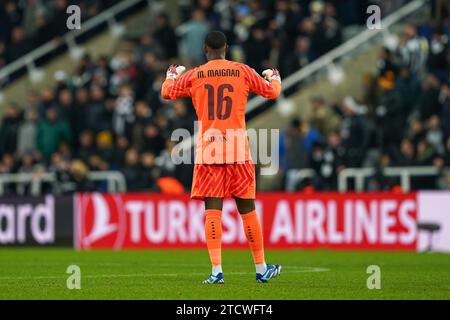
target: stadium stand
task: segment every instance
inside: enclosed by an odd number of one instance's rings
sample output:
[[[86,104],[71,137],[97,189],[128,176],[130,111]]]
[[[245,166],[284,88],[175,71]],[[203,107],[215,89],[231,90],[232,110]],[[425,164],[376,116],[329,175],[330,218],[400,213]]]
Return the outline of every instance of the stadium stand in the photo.
[[[76,4],[81,8],[82,16],[82,21],[91,18],[103,10],[119,2],[118,0],[92,1],[80,1],[70,2],[66,0],[49,1],[45,0],[7,0],[0,3],[0,67],[12,62],[29,52],[33,49],[63,34],[67,31],[66,24],[66,8],[71,4]]]
[[[191,67],[204,62],[202,47],[203,36],[211,29],[221,29],[227,34],[230,44],[230,58],[246,62],[259,72],[270,66],[279,68],[283,77],[291,74],[342,43],[345,31],[350,26],[365,24],[366,14],[362,9],[374,1],[252,1],[244,2],[199,0],[188,6],[179,5],[181,21],[173,25],[168,14],[162,13],[148,26],[148,31],[139,36],[131,52],[122,52],[94,59],[88,54],[81,59],[74,74],[59,73],[57,86],[38,91],[29,91],[24,105],[9,103],[4,112],[0,130],[0,173],[54,173],[59,183],[48,184],[43,191],[59,193],[82,191],[105,190],[105,185],[87,179],[88,171],[119,171],[124,174],[128,191],[152,191],[190,189],[192,169],[187,165],[174,165],[169,157],[175,143],[168,138],[174,129],[183,128],[193,132],[194,113],[188,102],[181,100],[171,103],[161,100],[159,93],[166,67],[174,60]],[[398,46],[380,51],[377,74],[363,102],[347,97],[342,103],[333,103],[319,95],[312,100],[313,114],[311,119],[293,119],[290,127],[281,137],[281,154],[283,170],[311,168],[317,173],[312,180],[291,188],[301,189],[308,185],[320,190],[337,189],[337,175],[342,169],[372,165],[378,168],[390,166],[450,166],[450,65],[448,8],[435,5],[433,10],[441,15],[420,26],[405,25]],[[30,29],[28,16],[33,14],[46,19],[46,27],[59,24],[57,9],[67,1],[55,1],[56,7],[48,6],[46,1],[6,1],[0,8],[7,32],[0,35],[0,67],[27,52],[27,46],[35,46],[58,35],[45,32],[27,33]],[[399,182],[378,174],[366,182],[370,190],[390,189]],[[117,1],[79,1],[89,18]],[[413,183],[428,188],[448,188],[450,177],[446,179],[422,178]],[[27,194],[31,192],[31,182],[24,182],[8,185],[2,192],[13,194]],[[387,15],[409,1],[375,1]],[[36,4],[35,13],[28,12],[28,2]],[[379,154],[376,158],[368,151],[376,149]]]
[[[387,176],[381,172],[387,167],[435,167],[431,174],[412,179],[411,189],[448,189],[449,175],[442,170],[450,165],[449,99],[450,55],[448,39],[450,32],[447,14],[440,22],[434,19],[418,26],[408,24],[404,26],[397,44],[390,48],[384,47],[380,50],[375,77],[367,87],[364,100],[360,102],[349,96],[339,103],[325,103],[325,97],[318,96],[311,99],[312,117],[305,122],[295,118],[281,140],[282,163],[286,171],[292,168],[312,168],[317,174],[311,179],[304,179],[301,185],[292,186],[293,181],[288,181],[289,190],[301,189],[309,185],[319,190],[335,190],[338,186],[338,174],[346,168],[375,167],[374,173],[365,175],[364,188],[371,191],[389,190],[398,185],[400,179]],[[295,141],[303,141],[302,145],[289,143]]]

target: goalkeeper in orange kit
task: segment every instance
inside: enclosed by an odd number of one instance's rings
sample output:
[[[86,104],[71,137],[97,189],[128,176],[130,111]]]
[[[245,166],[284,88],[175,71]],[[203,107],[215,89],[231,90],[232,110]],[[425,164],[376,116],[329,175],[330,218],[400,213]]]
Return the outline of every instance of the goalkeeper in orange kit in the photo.
[[[264,283],[280,274],[282,266],[266,264],[265,260],[262,230],[255,208],[255,167],[250,155],[247,135],[245,129],[245,109],[248,96],[251,92],[269,99],[276,99],[281,91],[281,78],[276,68],[263,71],[263,78],[247,65],[224,59],[228,48],[226,37],[222,32],[212,31],[206,36],[204,46],[207,63],[186,72],[184,66],[173,65],[169,67],[166,78],[161,89],[163,98],[174,99],[185,97],[191,98],[197,114],[199,123],[199,132],[197,138],[193,181],[191,197],[205,202],[205,236],[212,267],[211,275],[202,283],[225,283],[221,263],[221,243],[222,229],[221,216],[224,197],[234,197],[240,215],[256,268],[256,281]]]

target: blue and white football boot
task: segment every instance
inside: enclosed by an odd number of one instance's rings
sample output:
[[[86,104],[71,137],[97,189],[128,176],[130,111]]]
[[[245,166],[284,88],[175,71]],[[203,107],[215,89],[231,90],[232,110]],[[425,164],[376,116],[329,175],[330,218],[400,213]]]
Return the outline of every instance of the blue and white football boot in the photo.
[[[264,274],[256,273],[256,281],[260,283],[266,283],[271,279],[276,277],[281,274],[282,268],[282,266],[280,265],[273,265],[267,264],[267,268],[265,273]]]
[[[223,273],[218,273],[217,275],[209,274],[211,275],[207,279],[202,282],[204,284],[223,284],[224,282],[224,278]]]

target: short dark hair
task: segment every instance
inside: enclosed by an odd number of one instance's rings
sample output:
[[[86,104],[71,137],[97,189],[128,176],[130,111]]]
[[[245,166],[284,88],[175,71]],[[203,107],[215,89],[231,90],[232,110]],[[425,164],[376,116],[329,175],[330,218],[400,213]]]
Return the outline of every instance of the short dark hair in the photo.
[[[223,48],[227,45],[227,41],[226,37],[224,33],[220,31],[210,31],[205,38],[205,45],[210,48],[214,50]]]
[[[291,120],[291,127],[295,128],[299,128],[302,124],[302,120],[300,118],[296,117],[295,118]]]

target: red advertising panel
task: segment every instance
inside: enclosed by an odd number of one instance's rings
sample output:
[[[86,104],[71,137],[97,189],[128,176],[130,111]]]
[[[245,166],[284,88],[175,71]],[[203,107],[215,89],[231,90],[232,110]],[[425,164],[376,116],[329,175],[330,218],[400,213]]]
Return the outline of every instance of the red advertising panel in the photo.
[[[309,194],[263,193],[258,195],[257,210],[262,222],[266,248],[312,248],[406,250],[415,251],[417,246],[417,206],[416,194],[399,195],[382,193],[376,194]],[[75,211],[76,217],[75,244],[78,249],[101,248],[185,248],[204,247],[204,211],[202,202],[190,199],[186,196],[178,197],[153,194],[110,194],[90,193],[75,195]],[[242,229],[241,220],[236,210],[233,200],[225,200],[223,211],[223,246],[231,248],[247,247],[245,236]]]

